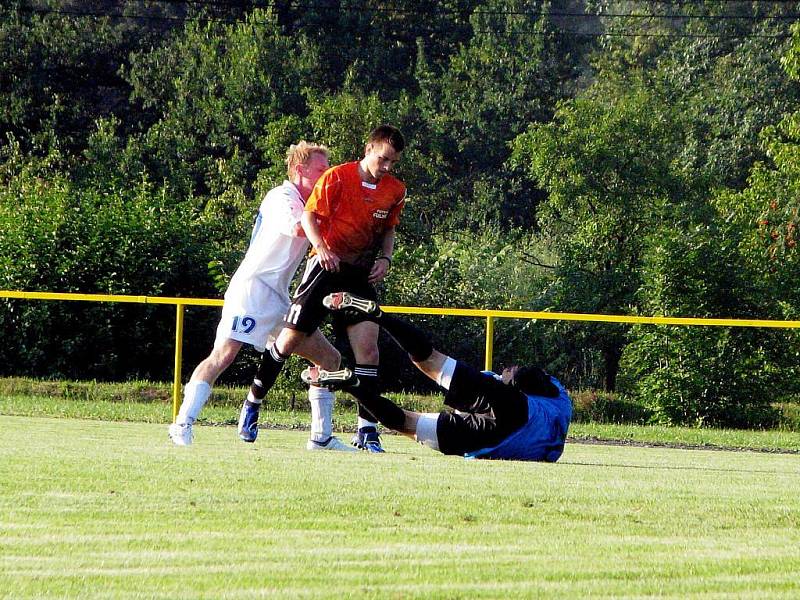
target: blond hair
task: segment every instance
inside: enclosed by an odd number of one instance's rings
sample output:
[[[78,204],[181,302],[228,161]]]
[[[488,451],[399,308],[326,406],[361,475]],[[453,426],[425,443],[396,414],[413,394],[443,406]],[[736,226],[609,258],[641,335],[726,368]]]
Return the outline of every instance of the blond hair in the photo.
[[[292,180],[294,168],[298,165],[306,165],[315,153],[323,154],[328,159],[329,151],[326,146],[307,142],[304,139],[295,144],[291,145],[287,152],[286,161],[288,178]]]

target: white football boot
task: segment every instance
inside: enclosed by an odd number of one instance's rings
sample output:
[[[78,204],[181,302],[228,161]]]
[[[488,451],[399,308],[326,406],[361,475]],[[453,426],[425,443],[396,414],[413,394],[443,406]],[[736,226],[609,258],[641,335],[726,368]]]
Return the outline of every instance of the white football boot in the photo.
[[[169,431],[169,436],[173,443],[178,446],[188,446],[192,444],[193,438],[192,423],[185,423],[183,424],[173,423],[169,426],[168,433]]]
[[[305,368],[301,373],[301,380],[308,385],[314,385],[327,387],[330,389],[339,389],[354,386],[358,383],[358,379],[354,372],[347,368],[335,371],[328,371],[316,366]]]
[[[307,440],[306,449],[310,451],[330,451],[353,452],[358,452],[358,449],[341,441],[335,436],[331,436],[324,444],[311,440]]]
[[[362,313],[372,317],[380,317],[382,312],[375,301],[362,298],[348,292],[337,292],[326,295],[323,299],[323,305],[330,310],[335,311],[351,311],[357,313]]]

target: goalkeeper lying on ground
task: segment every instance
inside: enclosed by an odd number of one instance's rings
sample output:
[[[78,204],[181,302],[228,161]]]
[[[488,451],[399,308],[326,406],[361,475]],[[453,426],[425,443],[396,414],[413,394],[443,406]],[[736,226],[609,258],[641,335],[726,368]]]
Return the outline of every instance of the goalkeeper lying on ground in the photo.
[[[327,295],[323,303],[332,311],[341,310],[356,311],[366,314],[392,336],[419,369],[447,391],[444,402],[455,410],[436,413],[421,413],[405,410],[386,398],[378,395],[360,396],[359,401],[387,427],[393,429],[445,454],[460,455],[470,458],[546,461],[555,462],[562,454],[572,411],[571,400],[560,382],[538,367],[529,366],[505,368],[501,375],[480,371],[435,350],[425,334],[407,322],[383,313],[375,302],[344,292]],[[303,371],[302,378],[307,383],[346,389],[358,386],[358,378],[349,370],[327,372],[315,366]]]

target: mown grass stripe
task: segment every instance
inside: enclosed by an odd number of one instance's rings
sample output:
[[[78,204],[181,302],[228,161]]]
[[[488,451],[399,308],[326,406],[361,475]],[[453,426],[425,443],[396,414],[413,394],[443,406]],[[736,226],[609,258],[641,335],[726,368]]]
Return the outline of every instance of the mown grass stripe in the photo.
[[[163,424],[0,416],[0,596],[19,598],[225,598],[362,597],[366,598],[629,597],[794,597],[800,593],[800,464],[794,455],[569,444],[563,460],[555,465],[472,461],[438,455],[403,438],[388,437],[386,456],[309,453],[304,450],[305,432],[270,431],[253,446],[237,441],[232,428],[201,427],[194,447],[176,449],[167,441]]]

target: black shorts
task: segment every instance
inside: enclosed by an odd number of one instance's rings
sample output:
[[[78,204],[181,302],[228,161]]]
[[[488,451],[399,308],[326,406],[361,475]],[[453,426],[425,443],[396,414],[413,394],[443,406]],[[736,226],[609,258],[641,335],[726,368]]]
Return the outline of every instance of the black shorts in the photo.
[[[459,361],[456,365],[450,386],[444,402],[458,412],[442,411],[437,419],[437,434],[440,451],[445,454],[460,455],[480,449],[495,446],[526,423],[528,419],[528,399],[523,393],[468,365]]]
[[[295,293],[288,311],[284,318],[284,327],[310,334],[316,330],[329,312],[322,302],[324,297],[332,292],[346,291],[367,299],[377,301],[377,294],[373,285],[368,281],[369,270],[340,262],[340,270],[336,272],[326,271],[320,265],[316,255],[309,259],[302,280]],[[334,326],[346,326],[369,320],[366,316],[349,312],[339,313],[333,312]]]

